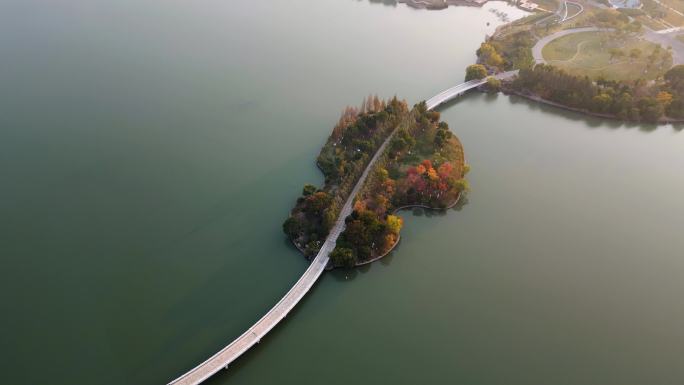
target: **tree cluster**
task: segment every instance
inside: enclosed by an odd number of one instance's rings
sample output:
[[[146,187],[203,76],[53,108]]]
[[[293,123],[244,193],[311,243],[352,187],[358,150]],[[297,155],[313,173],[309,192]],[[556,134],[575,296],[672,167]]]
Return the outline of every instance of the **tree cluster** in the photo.
[[[629,81],[609,81],[601,79],[593,81],[586,77],[575,76],[555,67],[547,65],[537,65],[531,69],[521,70],[518,77],[511,85],[513,90],[534,94],[548,100],[574,108],[597,113],[612,115],[624,120],[656,122],[667,116],[675,118],[681,118],[683,114],[682,109],[684,105],[684,83],[680,80],[684,74],[684,66],[676,66],[666,73],[664,80],[650,83],[643,80]]]
[[[402,225],[402,219],[394,214],[397,208],[408,205],[422,205],[437,208],[443,208],[454,202],[459,192],[466,188],[467,184],[463,178],[464,171],[463,152],[460,142],[451,132],[447,124],[440,121],[439,112],[428,111],[424,102],[416,105],[395,135],[384,153],[380,157],[356,199],[353,214],[346,219],[346,228],[338,240],[337,247],[330,257],[336,266],[351,266],[387,253],[397,243]]]
[[[519,31],[482,43],[477,51],[478,63],[485,65],[494,72],[498,72],[523,68],[530,68],[534,63],[531,49],[535,42],[534,36],[528,31]]]
[[[486,67],[481,64],[471,64],[466,69],[465,81],[475,80],[478,79],[482,79],[486,77],[488,73]]]
[[[602,9],[600,10],[596,10],[594,14],[587,20],[587,24],[593,26],[601,28],[610,29],[626,32],[640,32],[642,25],[637,21],[632,21],[628,15],[615,9]]]
[[[376,95],[365,98],[360,108],[346,107],[317,159],[317,163],[325,176],[325,185],[321,190],[312,185],[305,185],[296,205],[283,225],[283,230],[298,248],[310,257],[316,254],[333,226],[345,201],[372,156],[387,137],[409,112],[406,103],[395,98],[388,101],[381,100]]]

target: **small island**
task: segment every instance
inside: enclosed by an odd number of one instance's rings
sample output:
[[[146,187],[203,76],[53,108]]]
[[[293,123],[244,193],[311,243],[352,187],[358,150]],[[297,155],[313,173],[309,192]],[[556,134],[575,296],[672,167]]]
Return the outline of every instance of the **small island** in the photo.
[[[390,252],[398,243],[403,221],[396,213],[403,208],[418,206],[430,209],[446,209],[457,203],[463,191],[468,190],[468,184],[464,177],[468,169],[464,159],[463,147],[445,122],[441,122],[439,112],[428,110],[424,101],[409,109],[407,103],[394,98],[386,102],[372,95],[363,102],[361,108],[347,107],[317,158],[317,164],[325,176],[325,184],[321,189],[309,184],[305,185],[296,205],[283,225],[284,232],[296,247],[308,258],[315,256],[324,242],[353,186],[381,144],[392,134],[389,144],[374,165],[361,190],[354,200],[353,212],[345,221],[346,226],[330,256],[332,267],[353,267],[378,259]]]

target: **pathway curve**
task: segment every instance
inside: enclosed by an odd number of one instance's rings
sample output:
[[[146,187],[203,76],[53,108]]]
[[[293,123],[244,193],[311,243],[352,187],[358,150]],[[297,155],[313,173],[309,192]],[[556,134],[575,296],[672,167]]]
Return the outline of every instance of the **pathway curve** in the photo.
[[[673,65],[684,64],[684,43],[676,38],[678,34],[680,34],[679,30],[673,30],[665,32],[661,31],[654,31],[644,27],[645,32],[642,35],[643,38],[653,43],[659,44],[665,48],[672,47]],[[567,35],[585,32],[597,32],[601,31],[608,32],[613,31],[613,29],[600,28],[596,27],[585,27],[562,30],[544,37],[536,42],[532,49],[532,54],[535,61],[538,64],[547,62],[543,57],[542,51],[545,46],[552,41]]]
[[[565,1],[565,16],[561,22],[565,22],[570,20],[578,16],[583,13],[584,9],[583,5],[582,4],[570,1]],[[568,5],[572,5],[578,8],[577,12],[569,16],[568,15],[569,10]]]
[[[537,64],[546,63],[546,60],[543,58],[542,51],[545,46],[552,41],[567,35],[578,33],[587,32],[612,31],[609,29],[604,29],[596,27],[585,27],[581,28],[569,29],[559,31],[544,37],[537,41],[532,48],[532,54],[534,59]]]
[[[253,325],[228,345],[205,361],[169,383],[169,385],[198,385],[222,369],[226,368],[251,347],[256,344],[286,316],[313,286],[328,264],[330,253],[334,250],[338,238],[345,228],[345,220],[352,212],[354,197],[358,194],[375,163],[384,151],[393,136],[402,125],[401,121],[380,146],[369,162],[350,194],[326,240],[318,253],[309,266],[300,278],[278,303]],[[487,79],[479,79],[460,84],[441,92],[426,102],[429,110],[462,94],[467,91],[485,83]],[[515,70],[495,75],[496,78],[503,80],[516,75],[519,71]]]
[[[320,276],[328,264],[330,253],[334,250],[337,239],[344,230],[345,226],[345,220],[352,212],[353,200],[360,190],[375,162],[383,152],[401,123],[399,123],[392,133],[387,137],[369,162],[350,194],[326,240],[319,252],[301,277],[278,303],[266,314],[240,336],[220,351],[205,361],[181,376],[169,383],[169,385],[195,385],[204,381],[220,370],[226,367],[250,348],[257,343],[290,312],[311,288]]]

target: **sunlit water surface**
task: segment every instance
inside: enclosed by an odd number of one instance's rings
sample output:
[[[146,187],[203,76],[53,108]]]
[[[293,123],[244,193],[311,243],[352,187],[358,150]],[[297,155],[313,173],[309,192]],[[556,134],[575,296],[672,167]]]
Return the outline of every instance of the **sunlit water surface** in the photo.
[[[304,183],[323,181],[312,162],[344,105],[357,104],[367,93],[407,98],[412,104],[460,82],[481,40],[500,23],[491,7],[518,18],[522,12],[501,3],[429,12],[352,0],[165,1],[5,0],[0,6],[0,252],[2,266],[0,340],[4,384],[163,384],[208,357],[241,333],[281,297],[307,266],[305,261],[284,239],[280,226]],[[508,97],[474,93],[443,109],[443,116],[463,142],[472,168],[468,203],[443,215],[406,212],[402,243],[390,257],[365,269],[327,273],[286,322],[210,384],[295,384],[680,385],[684,379],[684,136],[674,127],[631,126],[590,119]]]

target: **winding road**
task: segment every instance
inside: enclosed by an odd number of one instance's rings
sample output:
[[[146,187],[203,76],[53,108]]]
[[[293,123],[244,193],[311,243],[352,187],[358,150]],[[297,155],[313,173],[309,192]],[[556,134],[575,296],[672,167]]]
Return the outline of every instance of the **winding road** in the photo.
[[[318,253],[304,273],[280,301],[261,318],[241,335],[225,347],[205,361],[169,383],[169,385],[198,385],[222,369],[227,369],[230,364],[257,343],[285,317],[310,290],[328,265],[330,253],[334,250],[338,238],[345,228],[345,219],[352,213],[353,200],[362,187],[370,171],[377,160],[382,153],[401,124],[399,124],[378,149],[366,167],[350,194],[325,242]],[[432,109],[443,103],[453,99],[464,93],[485,83],[487,79],[480,79],[463,83],[443,91],[431,98],[426,102],[428,109]],[[494,75],[501,80],[517,75],[518,70]]]
[[[287,315],[312,287],[325,269],[329,262],[329,255],[334,249],[338,238],[345,228],[345,219],[352,213],[353,199],[358,193],[377,159],[381,155],[400,125],[398,125],[382,144],[371,159],[350,194],[326,240],[306,271],[286,294],[271,310],[240,336],[220,351],[205,361],[181,376],[169,383],[169,385],[196,385],[204,381],[223,368],[227,369],[228,365],[257,343]]]
[[[351,214],[353,199],[362,187],[371,169],[390,141],[397,129],[396,127],[382,144],[369,162],[350,194],[325,242],[319,252],[299,279],[278,303],[273,306],[263,317],[232,342],[208,359],[169,383],[169,385],[198,385],[222,369],[226,368],[251,347],[256,344],[285,317],[310,290],[328,265],[330,253],[334,250],[339,235],[345,230],[345,218]],[[441,92],[426,101],[427,108],[432,109],[461,95],[468,91],[486,83],[486,78],[462,83]],[[570,34],[584,32],[607,31],[596,27],[587,27],[560,31],[540,39],[531,50],[537,63],[545,63],[542,53],[543,46],[556,39]],[[658,33],[651,31],[645,33],[644,37],[660,44],[671,45],[673,40],[682,46],[674,49],[673,54],[676,63],[682,63],[684,52],[684,44],[673,38],[675,32],[669,33]],[[494,75],[498,80],[506,80],[518,74],[517,70]]]
[[[578,33],[587,32],[612,31],[609,29],[604,29],[596,27],[585,27],[583,28],[579,28],[562,30],[544,37],[537,41],[535,45],[532,48],[532,54],[535,61],[537,64],[546,63],[546,60],[543,58],[542,51],[545,46],[552,41],[567,35]]]

